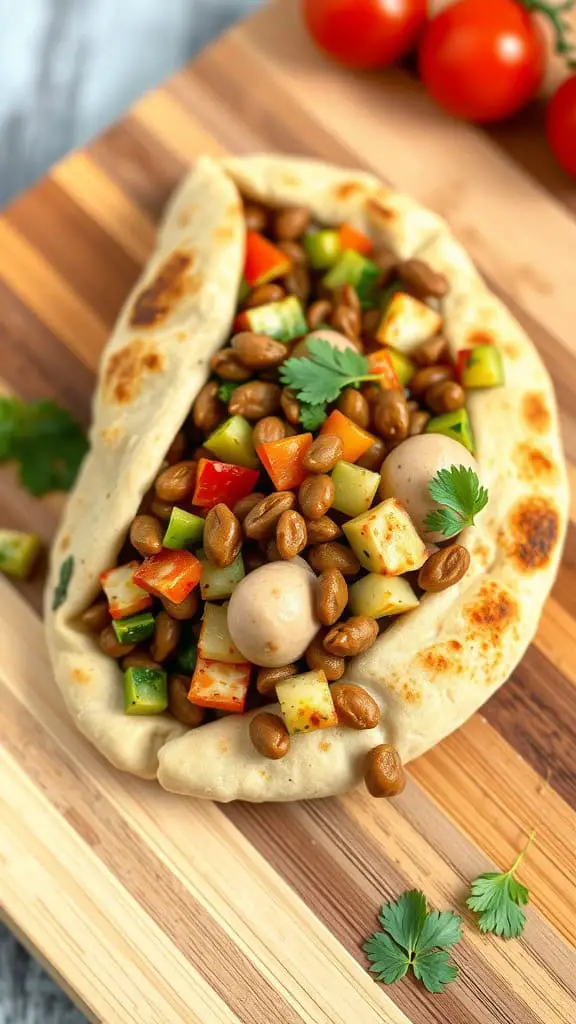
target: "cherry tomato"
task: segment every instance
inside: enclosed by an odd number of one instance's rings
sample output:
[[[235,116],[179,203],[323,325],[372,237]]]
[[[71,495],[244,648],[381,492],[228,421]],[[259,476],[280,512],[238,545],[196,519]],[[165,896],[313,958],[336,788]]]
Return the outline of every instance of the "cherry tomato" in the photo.
[[[427,90],[440,106],[453,115],[480,122],[489,122],[509,117],[525,105],[536,94],[542,79],[545,63],[545,49],[544,38],[537,24],[516,0],[459,0],[429,22],[421,42],[419,57],[420,73]]]
[[[562,168],[570,174],[576,176],[576,74],[564,81],[564,82],[553,95],[548,106],[546,128],[549,143],[554,154]]]
[[[390,64],[404,55],[416,45],[427,19],[427,0],[301,0],[304,19],[308,29],[318,46],[337,61],[352,68],[365,69],[380,67]]]

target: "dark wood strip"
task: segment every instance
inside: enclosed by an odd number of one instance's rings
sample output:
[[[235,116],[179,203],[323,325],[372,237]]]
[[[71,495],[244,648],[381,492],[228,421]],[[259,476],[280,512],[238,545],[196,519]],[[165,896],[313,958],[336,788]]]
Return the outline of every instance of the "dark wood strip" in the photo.
[[[8,691],[4,691],[0,714],[0,740],[45,797],[66,819],[123,886],[166,933],[182,954],[244,1024],[268,1024],[275,1020],[293,1024],[300,1024],[300,1017],[259,972],[253,964],[145,843],[109,801],[94,785],[88,773],[82,770]]]
[[[110,179],[118,185],[132,201],[155,220],[159,218],[173,189],[187,168],[174,154],[163,148],[157,139],[132,117],[128,117],[114,125],[92,142],[88,148],[90,155],[106,173]]]
[[[18,230],[60,275],[77,295],[96,311],[105,323],[112,326],[125,299],[140,272],[140,266],[126,252],[98,223],[90,218],[56,182],[49,178],[44,178],[22,198],[14,203],[5,213],[5,219]]]

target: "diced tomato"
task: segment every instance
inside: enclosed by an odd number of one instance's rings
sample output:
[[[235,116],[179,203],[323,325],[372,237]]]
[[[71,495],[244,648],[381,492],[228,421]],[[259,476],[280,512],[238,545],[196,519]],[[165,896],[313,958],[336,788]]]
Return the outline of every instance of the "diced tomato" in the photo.
[[[268,473],[277,491],[288,490],[298,487],[309,474],[302,464],[313,439],[311,433],[294,435],[277,441],[265,443],[257,448],[257,454]]]
[[[226,663],[218,661],[205,659],[199,656],[197,661],[188,696],[188,700],[197,705],[230,712],[243,713],[250,681],[251,669],[251,663]]]
[[[380,374],[380,386],[384,389],[396,389],[401,390],[402,386],[399,380],[389,352],[383,348],[367,355],[370,374]]]
[[[202,563],[190,552],[182,549],[178,550],[163,549],[159,553],[146,558],[134,574],[134,581],[145,590],[158,597],[165,597],[177,604],[181,603],[189,594],[199,582],[202,570]]]
[[[292,263],[289,257],[264,237],[256,232],[248,231],[246,239],[246,249],[244,279],[252,287],[265,283],[290,271]]]
[[[192,499],[193,506],[209,509],[220,503],[225,503],[230,509],[238,501],[253,491],[259,476],[258,470],[203,458],[201,458],[198,465],[195,490]]]
[[[108,600],[110,614],[113,619],[120,619],[139,613],[152,605],[152,600],[148,593],[134,582],[135,571],[139,568],[140,563],[135,560],[124,565],[115,567],[102,573],[100,577],[100,582]]]
[[[456,372],[458,381],[461,383],[463,373],[466,367],[472,353],[473,349],[462,349],[457,352]]]
[[[233,333],[238,333],[242,331],[250,330],[250,325],[246,310],[237,314],[234,320],[233,325]]]
[[[344,451],[341,458],[345,461],[353,463],[362,456],[375,441],[375,437],[364,430],[338,410],[334,410],[325,421],[319,433],[339,436],[344,446]]]
[[[343,224],[338,231],[340,244],[342,251],[349,250],[354,250],[362,255],[369,256],[373,251],[374,246],[371,240],[362,232],[349,224]]]

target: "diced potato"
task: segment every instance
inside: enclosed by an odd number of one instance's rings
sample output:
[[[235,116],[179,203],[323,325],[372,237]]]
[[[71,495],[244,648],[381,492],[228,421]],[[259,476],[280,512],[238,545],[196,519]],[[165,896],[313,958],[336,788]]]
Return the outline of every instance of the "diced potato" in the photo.
[[[385,312],[376,335],[378,341],[408,355],[423,342],[437,333],[442,323],[442,318],[438,312],[419,300],[404,292],[398,292],[392,299]]]
[[[300,674],[277,684],[276,692],[287,729],[293,735],[304,732],[336,726],[338,721],[326,675],[321,670]]]
[[[152,597],[133,581],[133,574],[140,566],[140,562],[133,561],[124,565],[116,567],[101,574],[100,582],[108,600],[110,613],[113,619],[128,617],[146,609],[152,605]]]
[[[350,544],[362,565],[371,572],[392,576],[400,575],[408,571],[420,568],[424,563],[428,555],[426,548],[404,507],[395,498],[389,498],[367,512],[344,524],[343,529]]]
[[[198,648],[199,654],[204,659],[220,661],[226,663],[239,664],[247,660],[240,652],[233,642],[228,629],[227,618],[227,604],[222,606],[209,603],[205,604]]]
[[[331,475],[335,490],[335,495],[332,507],[337,510],[350,516],[356,516],[369,509],[380,483],[380,474],[344,461],[339,461],[334,468]]]
[[[188,697],[191,703],[204,707],[214,708],[223,711],[238,713],[243,712],[250,681],[251,665],[246,662],[231,664],[219,661],[211,661],[202,657],[198,657]]]
[[[199,553],[202,564],[202,573],[200,581],[201,598],[205,601],[218,600],[230,597],[236,586],[246,574],[241,553],[228,567],[218,568],[209,562]]]
[[[373,573],[369,573],[352,585],[349,589],[349,603],[354,615],[365,615],[376,618],[404,613],[418,606],[419,601],[407,580],[398,576],[384,576]]]

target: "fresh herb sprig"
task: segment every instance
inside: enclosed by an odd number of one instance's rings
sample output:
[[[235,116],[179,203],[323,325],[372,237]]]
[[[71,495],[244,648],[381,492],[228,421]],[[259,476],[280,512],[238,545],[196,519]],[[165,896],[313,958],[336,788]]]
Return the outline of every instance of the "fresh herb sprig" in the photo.
[[[371,965],[369,969],[378,979],[386,984],[392,984],[404,977],[410,968],[429,992],[439,993],[457,977],[457,966],[449,962],[449,949],[462,938],[462,923],[460,918],[452,912],[428,911],[424,893],[414,890],[405,893],[396,901],[382,906],[379,919],[384,931],[374,933],[363,946]]]
[[[15,398],[1,397],[0,402],[0,462],[14,461],[18,464],[20,484],[36,497],[40,497],[51,491],[68,491],[74,483],[79,467],[88,447],[84,433],[68,412],[49,400],[32,403],[25,403]]]
[[[487,505],[489,498],[488,491],[481,485],[476,473],[469,467],[452,465],[449,469],[440,469],[428,486],[431,497],[442,507],[429,513],[423,523],[427,530],[440,532],[446,538],[456,535],[466,527],[474,525],[475,518]]]
[[[219,381],[218,396],[222,402],[228,403],[234,391],[240,386],[240,382],[228,381]]]
[[[354,386],[365,381],[378,380],[380,375],[370,373],[368,360],[354,349],[336,350],[324,339],[312,339],[307,344],[308,356],[288,359],[281,368],[280,375],[282,383],[290,388],[298,399],[307,405],[315,406],[332,402],[336,400],[344,388]]]
[[[478,914],[478,926],[482,932],[490,932],[508,939],[520,937],[524,929],[526,918],[519,906],[529,904],[529,890],[515,879],[514,875],[535,837],[534,829],[530,834],[524,847],[509,870],[503,873],[489,872],[482,874],[472,882],[469,896],[466,902],[468,907]]]
[[[320,428],[326,419],[327,413],[326,403],[319,403],[312,405],[301,404],[300,411],[300,423],[306,431],[314,432]]]

